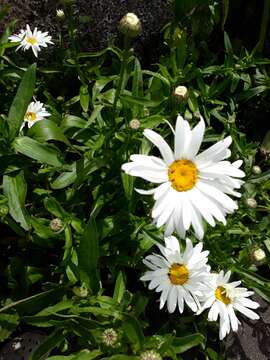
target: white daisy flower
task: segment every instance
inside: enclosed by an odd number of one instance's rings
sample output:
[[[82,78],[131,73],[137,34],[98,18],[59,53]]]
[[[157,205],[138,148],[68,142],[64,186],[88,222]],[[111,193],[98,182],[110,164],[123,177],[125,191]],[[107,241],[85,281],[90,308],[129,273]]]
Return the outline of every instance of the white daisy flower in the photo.
[[[140,177],[150,182],[160,184],[157,188],[148,191],[136,189],[140,194],[154,194],[155,205],[152,211],[152,216],[158,227],[165,225],[165,236],[172,234],[175,229],[183,239],[191,224],[198,239],[202,239],[204,234],[203,219],[213,227],[216,219],[226,225],[225,214],[234,212],[238,207],[236,202],[227,195],[241,196],[241,194],[233,189],[239,189],[244,182],[236,178],[246,176],[239,168],[242,164],[241,160],[232,163],[224,160],[232,154],[228,148],[233,140],[230,136],[218,142],[199,154],[198,153],[204,136],[205,126],[203,119],[191,130],[189,123],[179,115],[176,124],[174,146],[174,152],[160,135],[149,129],[144,130],[144,136],[154,144],[160,151],[162,158],[138,154],[130,156],[131,162],[123,164],[122,168],[127,174]]]
[[[178,240],[174,236],[170,236],[164,239],[167,246],[157,245],[163,255],[156,254],[148,255],[143,261],[146,266],[151,270],[146,272],[140,279],[144,281],[150,281],[149,285],[149,289],[156,289],[156,292],[161,292],[160,301],[160,309],[162,309],[167,301],[167,310],[171,313],[175,311],[177,304],[181,314],[184,309],[184,302],[194,312],[198,311],[200,307],[199,299],[204,296],[204,292],[208,289],[207,285],[209,280],[209,274],[210,268],[207,264],[209,251],[202,251],[202,243],[197,244],[194,248],[190,239],[186,238],[186,246],[185,251],[181,253]]]
[[[42,120],[46,117],[50,116],[51,114],[45,109],[44,104],[38,101],[34,101],[29,104],[26,112],[24,117],[24,121],[23,122],[20,130],[24,127],[27,122],[29,128],[33,126],[35,122]]]
[[[223,270],[218,274],[212,274],[211,286],[211,290],[204,304],[198,314],[204,310],[210,308],[208,315],[208,321],[217,321],[219,315],[220,326],[219,335],[221,341],[231,330],[236,332],[240,323],[235,314],[235,310],[240,312],[252,320],[258,320],[260,316],[250,309],[257,309],[260,305],[256,302],[247,298],[255,293],[254,292],[242,287],[238,287],[241,283],[241,281],[237,281],[228,283],[231,273],[229,270],[224,276]]]
[[[28,50],[30,47],[37,58],[38,55],[38,51],[41,51],[40,47],[47,47],[47,44],[54,44],[51,40],[51,36],[48,35],[48,32],[42,32],[38,30],[36,27],[32,33],[31,29],[27,23],[25,30],[20,30],[20,33],[10,36],[9,39],[12,42],[20,42],[20,44],[17,48],[16,50],[23,48],[23,50]]]

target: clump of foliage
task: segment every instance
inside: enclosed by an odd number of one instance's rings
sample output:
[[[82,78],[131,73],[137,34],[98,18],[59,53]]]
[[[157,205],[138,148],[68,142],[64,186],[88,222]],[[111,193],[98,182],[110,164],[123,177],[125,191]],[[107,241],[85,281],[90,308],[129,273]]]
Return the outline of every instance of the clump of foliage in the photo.
[[[269,259],[269,215],[270,197],[269,145],[265,142],[264,155],[260,155],[258,139],[251,134],[259,125],[254,117],[246,125],[240,117],[248,103],[263,101],[269,90],[268,60],[256,51],[241,50],[236,54],[225,31],[223,53],[218,56],[208,47],[207,40],[213,30],[226,22],[226,11],[215,1],[173,1],[175,19],[163,29],[164,52],[159,62],[145,70],[132,49],[132,41],[119,41],[118,46],[110,46],[99,52],[81,52],[68,1],[64,5],[66,34],[60,32],[50,53],[50,67],[47,67],[46,49],[41,51],[37,60],[30,52],[15,52],[14,44],[7,39],[14,32],[15,22],[6,26],[0,40],[0,100],[1,108],[0,131],[0,167],[1,177],[0,200],[1,239],[0,284],[0,340],[4,341],[26,329],[42,329],[48,336],[31,356],[31,360],[40,359],[52,350],[51,360],[64,359],[139,359],[144,352],[155,350],[165,359],[177,359],[194,347],[198,358],[223,359],[224,353],[223,344],[218,341],[218,326],[207,321],[205,314],[195,317],[187,310],[181,315],[158,310],[157,298],[139,279],[146,269],[141,260],[154,249],[156,243],[163,243],[163,231],[152,225],[149,216],[153,203],[152,197],[139,196],[133,188],[142,188],[143,181],[130,177],[121,171],[121,165],[129,160],[131,154],[138,153],[149,154],[152,145],[141,135],[144,129],[155,129],[170,142],[172,138],[167,122],[174,126],[177,114],[181,113],[194,126],[202,114],[207,124],[204,148],[228,135],[232,136],[232,160],[243,159],[246,176],[238,211],[227,218],[227,227],[219,224],[214,228],[208,227],[204,239],[204,248],[210,251],[209,261],[213,270],[230,269],[236,278],[270,302]],[[20,131],[27,108],[33,97],[44,103],[52,116]],[[179,101],[174,95],[174,90],[179,84],[188,88],[188,99]],[[266,253],[264,264],[256,263],[252,255],[258,247]],[[62,38],[68,34],[71,47],[66,50]],[[247,198],[256,198],[257,207],[248,206]],[[254,170],[254,165],[259,165],[263,173]],[[196,240],[191,230],[188,237]],[[201,30],[198,23],[206,26]],[[5,8],[0,15],[5,16]]]

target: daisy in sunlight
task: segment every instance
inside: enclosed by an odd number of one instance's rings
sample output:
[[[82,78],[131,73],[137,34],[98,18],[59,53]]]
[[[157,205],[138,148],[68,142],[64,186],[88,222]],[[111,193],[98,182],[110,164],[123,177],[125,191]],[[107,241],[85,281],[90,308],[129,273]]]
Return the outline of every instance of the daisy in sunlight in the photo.
[[[173,313],[177,306],[181,314],[184,310],[184,303],[194,312],[200,310],[200,304],[199,300],[204,296],[204,292],[208,290],[209,274],[210,268],[207,264],[209,251],[202,251],[203,246],[201,242],[194,247],[190,239],[186,238],[186,246],[184,252],[181,252],[178,240],[174,236],[170,236],[165,239],[165,247],[159,244],[158,246],[162,255],[154,254],[147,256],[143,261],[146,266],[150,269],[141,278],[142,281],[150,281],[149,286],[149,290],[156,289],[155,292],[161,292],[160,301],[160,309],[162,309],[167,301],[168,312]]]
[[[229,195],[240,197],[240,193],[234,190],[241,187],[244,181],[237,179],[244,177],[245,173],[238,168],[242,165],[241,159],[232,163],[226,160],[231,154],[229,147],[232,141],[230,135],[202,152],[198,153],[204,136],[205,124],[203,119],[191,130],[189,123],[179,115],[176,123],[173,152],[165,140],[157,133],[149,129],[144,130],[144,136],[158,148],[163,158],[139,154],[135,154],[130,157],[131,162],[122,165],[122,170],[132,176],[136,176],[153,183],[160,184],[156,188],[149,190],[136,190],[140,193],[146,195],[153,194],[155,202],[152,212],[152,216],[158,228],[165,224],[165,236],[171,235],[176,230],[183,239],[187,230],[192,226],[198,239],[202,239],[204,235],[203,218],[210,226],[215,226],[216,219],[226,225],[225,214],[232,213],[238,208],[237,204]]]
[[[25,114],[23,124],[22,122],[21,129],[25,126],[26,123],[28,126],[28,128],[32,127],[34,124],[35,123],[51,115],[46,109],[44,106],[44,104],[38,101],[35,101],[30,103]]]
[[[20,33],[10,36],[9,39],[12,42],[18,42],[20,43],[16,50],[20,49],[21,47],[24,51],[31,48],[33,52],[36,57],[38,56],[38,52],[42,49],[39,47],[47,47],[47,44],[54,44],[51,40],[51,36],[48,35],[48,32],[42,32],[38,30],[35,28],[33,32],[31,30],[29,26],[30,25],[26,25],[26,29],[24,30],[20,30]]]
[[[255,293],[243,287],[239,287],[242,281],[237,281],[228,283],[231,273],[229,270],[226,274],[222,271],[218,274],[211,274],[212,278],[211,283],[211,290],[204,304],[198,314],[208,308],[210,308],[208,315],[208,321],[217,321],[218,317],[219,317],[220,326],[219,335],[221,341],[226,335],[230,333],[230,330],[237,331],[240,323],[235,314],[235,311],[239,311],[244,315],[253,320],[259,319],[259,315],[250,309],[257,309],[260,305],[256,302],[247,298]]]

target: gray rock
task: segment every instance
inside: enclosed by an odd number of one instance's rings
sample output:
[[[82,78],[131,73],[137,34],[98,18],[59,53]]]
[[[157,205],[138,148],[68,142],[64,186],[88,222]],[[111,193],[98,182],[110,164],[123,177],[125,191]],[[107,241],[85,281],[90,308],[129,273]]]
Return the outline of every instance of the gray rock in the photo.
[[[261,304],[260,308],[256,311],[260,315],[260,319],[256,321],[252,321],[245,317],[240,317],[239,312],[237,315],[242,324],[237,333],[231,333],[228,337],[225,343],[226,353],[226,360],[270,360],[270,305],[260,297],[256,295],[253,299]]]

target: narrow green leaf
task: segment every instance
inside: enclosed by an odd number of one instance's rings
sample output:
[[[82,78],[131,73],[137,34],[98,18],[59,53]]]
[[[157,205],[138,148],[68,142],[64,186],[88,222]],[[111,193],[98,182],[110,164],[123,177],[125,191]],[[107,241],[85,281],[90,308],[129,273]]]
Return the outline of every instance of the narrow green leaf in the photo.
[[[122,326],[125,333],[129,340],[133,345],[134,346],[134,350],[137,351],[141,350],[142,347],[144,343],[144,337],[142,329],[140,324],[137,319],[129,314],[125,313]]]
[[[29,230],[29,216],[25,208],[25,202],[27,187],[24,177],[23,171],[21,171],[15,175],[4,175],[3,180],[3,187],[4,195],[8,198],[8,202],[9,212],[12,218],[17,222],[19,222],[23,229]]]
[[[28,131],[28,136],[35,139],[36,140],[41,142],[50,140],[54,140],[62,142],[70,146],[70,143],[62,131],[53,121],[49,120],[43,120],[35,123]]]
[[[175,352],[175,353],[180,354],[185,352],[193,347],[197,346],[201,344],[204,344],[205,340],[204,336],[202,334],[198,333],[194,334],[178,338],[174,338],[172,342],[172,346]]]
[[[155,101],[140,97],[136,97],[129,95],[121,95],[120,98],[122,101],[127,103],[128,104],[136,105],[140,105],[148,107],[156,107],[162,103],[159,101]]]
[[[43,163],[57,167],[62,167],[63,163],[60,156],[60,152],[57,151],[56,148],[50,145],[46,144],[39,143],[39,142],[26,136],[21,137],[17,137],[14,141],[14,146],[15,150],[41,163]]]
[[[99,275],[98,270],[99,248],[99,243],[97,229],[95,219],[91,217],[80,240],[79,248],[78,253],[78,264],[80,272],[81,281],[86,283],[93,292],[95,294],[99,291]]]
[[[89,107],[89,102],[90,98],[89,94],[88,87],[87,85],[82,85],[80,88],[80,103],[82,108],[84,112],[87,112]]]
[[[62,329],[58,329],[51,334],[39,345],[37,349],[36,349],[30,354],[29,359],[30,360],[37,360],[46,359],[44,358],[52,350],[63,340],[64,340],[63,331]]]
[[[69,218],[69,213],[65,211],[58,201],[54,198],[53,197],[49,197],[44,200],[44,205],[47,210],[55,216],[61,219],[65,219]]]
[[[23,76],[20,84],[11,106],[9,112],[7,121],[9,126],[10,134],[10,139],[13,140],[18,133],[22,123],[28,106],[31,101],[33,94],[35,85],[36,77],[36,64],[32,64],[27,70]]]
[[[124,280],[123,273],[120,271],[117,277],[117,278],[114,291],[113,298],[116,302],[120,303],[123,297],[125,290],[126,289]]]

